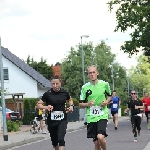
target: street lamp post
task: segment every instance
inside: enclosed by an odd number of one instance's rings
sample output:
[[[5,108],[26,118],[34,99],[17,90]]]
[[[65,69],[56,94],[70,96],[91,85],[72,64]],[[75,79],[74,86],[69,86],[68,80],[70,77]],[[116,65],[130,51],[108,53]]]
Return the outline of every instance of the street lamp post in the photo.
[[[112,87],[114,91],[114,69],[112,64],[110,65],[111,69],[111,73],[112,81]]]
[[[146,90],[146,88],[143,88],[143,96],[144,98],[144,93]]]
[[[84,61],[84,53],[83,49],[82,38],[88,38],[90,36],[86,35],[81,35],[83,36],[79,36],[81,37],[81,41],[82,51],[82,72],[83,84],[85,84],[85,74]]]
[[[128,99],[129,101],[130,93],[130,88],[129,77],[127,79],[127,83],[128,95]]]
[[[86,35],[81,35],[81,37],[80,35],[81,39],[82,53],[82,72],[83,84],[85,84],[85,73],[84,60],[84,53],[83,49],[82,38],[88,38],[90,36]],[[86,114],[85,116],[86,112],[86,107],[84,110],[84,120],[87,120],[86,119]],[[85,121],[85,122],[86,122],[87,121]]]
[[[3,69],[2,55],[1,46],[1,36],[0,38],[0,75],[1,79],[0,77],[1,81],[1,97],[2,107],[3,121],[3,135],[4,141],[8,141],[7,127],[6,122],[6,109],[4,97],[4,84]]]

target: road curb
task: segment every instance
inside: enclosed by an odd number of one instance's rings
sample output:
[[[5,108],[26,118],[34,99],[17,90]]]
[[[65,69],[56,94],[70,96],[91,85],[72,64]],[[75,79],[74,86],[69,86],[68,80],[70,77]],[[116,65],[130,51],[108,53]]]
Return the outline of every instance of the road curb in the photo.
[[[26,139],[22,141],[17,142],[8,144],[9,145],[1,146],[0,145],[0,150],[4,150],[9,149],[13,147],[20,146],[31,143],[46,139],[49,139],[46,137],[37,137],[33,138],[35,137],[27,139]],[[65,132],[69,133],[67,132],[73,132],[73,131],[86,128],[86,126],[82,126],[76,129],[69,129]]]
[[[18,142],[9,144],[4,146],[0,146],[0,150],[4,150],[9,149],[13,147],[19,146],[30,143],[40,140],[43,140],[45,138],[43,137],[34,137],[36,138],[32,138]]]

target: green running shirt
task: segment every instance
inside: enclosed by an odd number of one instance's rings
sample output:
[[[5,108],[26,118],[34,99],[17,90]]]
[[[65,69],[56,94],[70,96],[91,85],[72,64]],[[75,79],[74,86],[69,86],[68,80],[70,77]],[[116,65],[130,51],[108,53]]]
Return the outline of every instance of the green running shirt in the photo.
[[[94,106],[90,107],[87,107],[86,111],[87,115],[87,123],[94,122],[96,122],[102,119],[108,119],[108,110],[107,105],[102,108],[101,106],[100,108],[100,104],[103,103],[101,102],[107,99],[107,96],[111,96],[111,92],[110,88],[109,83],[102,80],[98,80],[98,83],[95,85],[94,85],[89,82],[82,86],[80,97],[80,100],[84,100],[82,101],[86,102],[86,98],[87,92],[91,94],[87,97],[87,102],[91,101],[89,100],[94,100]]]

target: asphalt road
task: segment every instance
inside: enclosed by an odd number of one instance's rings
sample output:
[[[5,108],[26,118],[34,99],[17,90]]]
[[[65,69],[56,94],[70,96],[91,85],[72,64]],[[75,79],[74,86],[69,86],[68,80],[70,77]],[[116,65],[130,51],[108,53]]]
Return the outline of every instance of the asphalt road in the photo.
[[[150,140],[150,130],[147,130],[146,125],[146,123],[145,118],[142,122],[142,129],[141,134],[138,138],[138,142],[136,143],[133,142],[133,135],[131,131],[131,124],[129,120],[125,119],[121,119],[119,123],[119,127],[117,131],[114,130],[113,123],[111,122],[109,122],[107,131],[108,137],[106,138],[107,140],[107,149],[110,150],[143,150],[147,144]],[[76,131],[68,133],[67,132],[66,139],[66,150],[92,150],[94,149],[94,145],[93,144],[92,139],[87,139],[86,136],[86,129],[83,129]],[[28,144],[20,147],[16,147],[11,150],[42,150],[40,149],[49,150],[53,150],[50,139],[46,139],[42,141],[36,141],[38,142]]]

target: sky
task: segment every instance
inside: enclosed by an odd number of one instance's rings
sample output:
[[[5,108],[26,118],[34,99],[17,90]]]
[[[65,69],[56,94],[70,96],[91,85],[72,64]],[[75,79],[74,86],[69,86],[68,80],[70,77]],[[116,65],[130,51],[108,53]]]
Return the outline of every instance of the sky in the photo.
[[[86,42],[91,41],[95,44],[99,43],[102,40],[106,40],[106,44],[110,46],[113,53],[117,54],[117,59],[115,60],[128,69],[133,65],[137,65],[136,56],[135,54],[132,58],[128,58],[128,55],[123,53],[123,51],[120,51],[120,47],[124,42],[126,40],[130,39],[129,34],[129,30],[127,33],[113,32],[115,28],[116,24],[115,12],[112,13],[108,12],[108,7],[106,4],[107,0],[41,0],[0,0],[0,29],[1,45],[6,48],[7,48],[14,54],[20,58],[25,60],[29,55],[35,59],[33,60],[40,61],[41,57],[47,60],[47,63],[55,65],[56,62],[60,62],[67,54],[71,46],[74,47],[81,42],[80,35],[89,35],[89,38],[83,39],[83,43]]]

